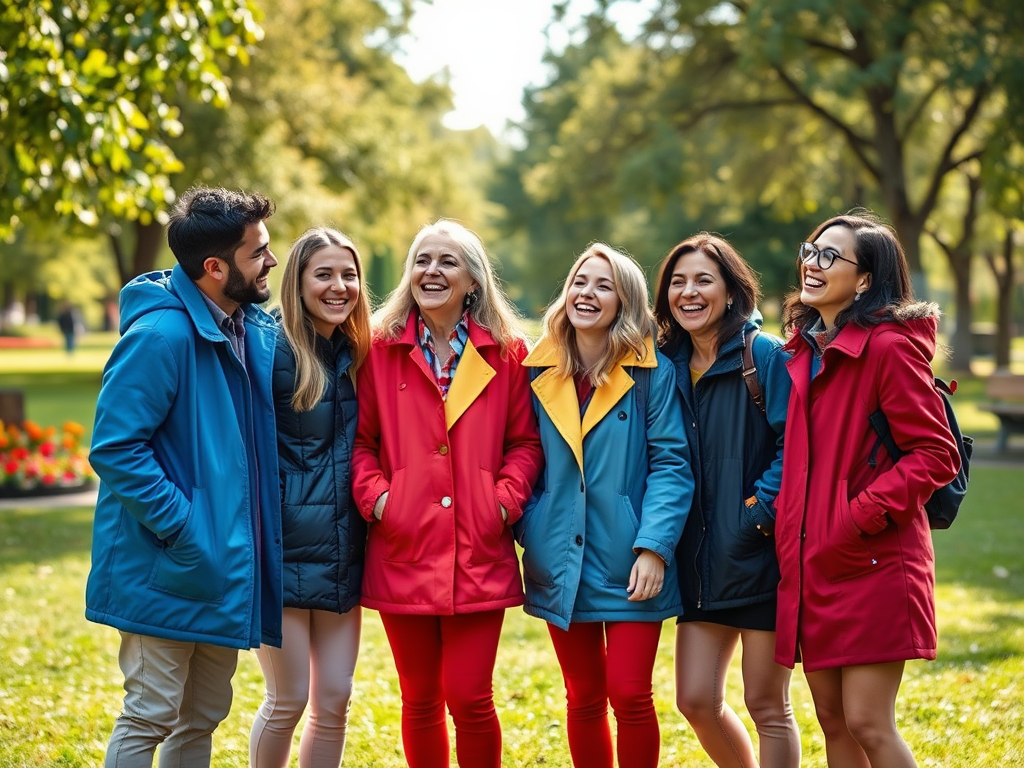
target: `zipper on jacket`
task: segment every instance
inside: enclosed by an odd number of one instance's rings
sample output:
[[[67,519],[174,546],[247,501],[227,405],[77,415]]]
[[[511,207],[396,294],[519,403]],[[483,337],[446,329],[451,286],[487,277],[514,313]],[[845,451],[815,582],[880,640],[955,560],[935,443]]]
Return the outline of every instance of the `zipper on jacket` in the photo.
[[[706,520],[702,498],[696,498],[697,506],[700,514],[701,534],[695,554],[693,566],[697,579],[698,590],[697,595],[697,608],[702,610],[703,602],[703,584],[699,566],[700,560],[700,553],[706,537]],[[698,380],[697,385],[693,387],[693,416],[695,425],[694,429],[697,436],[697,457],[702,460],[701,431],[699,427],[699,413],[697,387],[702,383]],[[700,485],[701,496],[703,496],[703,481]]]

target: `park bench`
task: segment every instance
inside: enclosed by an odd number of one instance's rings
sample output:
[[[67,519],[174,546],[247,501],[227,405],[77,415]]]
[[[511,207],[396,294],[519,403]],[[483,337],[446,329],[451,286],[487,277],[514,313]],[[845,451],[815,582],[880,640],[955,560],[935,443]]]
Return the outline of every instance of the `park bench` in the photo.
[[[988,379],[986,387],[986,396],[990,402],[979,403],[979,408],[995,414],[1001,420],[996,446],[996,452],[1000,453],[1006,450],[1010,433],[1024,433],[1024,376],[1006,373],[994,373]]]

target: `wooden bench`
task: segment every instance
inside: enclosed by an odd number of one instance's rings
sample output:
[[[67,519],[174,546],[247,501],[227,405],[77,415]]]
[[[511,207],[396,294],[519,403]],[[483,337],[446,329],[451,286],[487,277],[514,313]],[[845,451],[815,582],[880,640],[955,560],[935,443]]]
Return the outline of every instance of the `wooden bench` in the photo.
[[[1000,418],[1000,426],[995,450],[1000,453],[1006,450],[1010,433],[1024,433],[1024,376],[1006,373],[995,373],[988,378],[986,389],[986,396],[991,402],[979,403],[979,408],[991,412]]]

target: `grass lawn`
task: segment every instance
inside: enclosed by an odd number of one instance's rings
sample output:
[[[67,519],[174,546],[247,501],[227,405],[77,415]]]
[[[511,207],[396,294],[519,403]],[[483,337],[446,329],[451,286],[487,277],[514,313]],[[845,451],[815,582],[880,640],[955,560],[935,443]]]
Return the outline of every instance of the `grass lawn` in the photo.
[[[940,644],[939,661],[910,663],[898,705],[900,727],[922,765],[949,768],[1001,768],[1024,765],[1024,527],[1019,519],[1024,491],[1024,474],[1012,469],[978,467],[973,473],[971,493],[953,530],[936,533]],[[0,510],[0,735],[0,768],[99,766],[110,729],[121,703],[116,631],[83,620],[83,588],[89,564],[91,509]],[[543,623],[512,609],[507,617],[495,678],[495,697],[504,732],[505,766],[570,766],[564,727],[564,690]],[[367,611],[344,765],[389,768],[404,765],[400,748],[400,696],[390,652],[377,615]],[[692,732],[674,708],[671,655],[673,627],[667,622],[655,675],[656,700],[662,727],[662,766],[710,767]],[[248,730],[264,689],[255,656],[243,652],[236,678],[233,712],[215,735],[214,767],[237,768],[247,764]],[[793,699],[802,730],[805,768],[825,767],[824,746],[801,673],[794,676]],[[737,689],[738,671],[735,662],[730,671],[730,701],[746,718]]]

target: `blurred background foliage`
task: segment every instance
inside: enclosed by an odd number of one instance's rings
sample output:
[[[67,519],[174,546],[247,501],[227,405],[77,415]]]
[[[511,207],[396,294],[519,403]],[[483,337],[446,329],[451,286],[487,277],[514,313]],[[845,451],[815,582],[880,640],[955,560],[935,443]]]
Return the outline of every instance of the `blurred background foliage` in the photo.
[[[548,80],[522,94],[526,117],[503,143],[483,128],[458,132],[443,125],[453,97],[444,72],[417,83],[395,57],[421,0],[211,0],[171,3],[154,0],[42,0],[5,4],[0,13],[0,318],[6,333],[21,333],[26,319],[50,320],[62,299],[80,304],[91,327],[111,327],[119,286],[141,272],[172,264],[161,230],[174,197],[194,182],[261,190],[279,203],[270,228],[279,257],[306,226],[328,222],[350,233],[364,254],[372,291],[380,297],[394,286],[408,243],[419,226],[440,216],[460,218],[483,235],[512,296],[527,315],[537,316],[554,295],[569,264],[592,240],[604,240],[635,254],[654,280],[657,263],[673,244],[700,229],[718,231],[732,240],[762,275],[768,315],[794,282],[794,247],[825,217],[860,205],[876,210],[896,227],[912,264],[919,292],[943,304],[955,369],[967,369],[981,337],[1004,368],[1024,317],[1020,275],[1024,230],[1024,7],[1018,0],[643,0],[649,18],[628,38],[612,21],[612,6],[637,0],[596,0],[584,16],[568,14],[568,2],[552,2],[550,26],[566,44],[547,50]],[[458,30],[438,45],[458,45]]]

